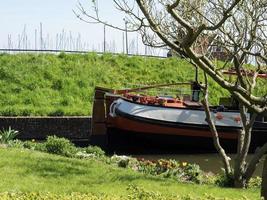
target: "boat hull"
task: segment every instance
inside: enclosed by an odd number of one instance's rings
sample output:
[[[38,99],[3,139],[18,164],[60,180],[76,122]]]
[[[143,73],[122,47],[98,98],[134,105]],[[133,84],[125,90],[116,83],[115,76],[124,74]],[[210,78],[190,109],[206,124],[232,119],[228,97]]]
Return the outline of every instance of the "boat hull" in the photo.
[[[126,117],[116,116],[108,128],[108,148],[110,152],[125,153],[147,153],[151,154],[156,153],[197,153],[216,152],[213,142],[212,135],[208,127],[203,126],[201,127],[180,127],[169,124],[160,124],[149,122],[143,122],[142,120],[130,119],[124,118]],[[228,152],[235,152],[237,144],[237,130],[221,129],[219,133],[221,144]]]
[[[178,134],[157,133],[148,132],[132,131],[127,130],[113,127],[109,127],[107,130],[108,139],[107,137],[107,148],[108,152],[113,153],[141,154],[161,154],[184,153],[216,153],[217,151],[215,148],[212,137],[208,137],[187,135]],[[227,153],[236,153],[237,149],[237,139],[220,138],[220,142],[221,146],[225,149]],[[256,149],[264,144],[266,140],[266,134],[264,138],[260,135],[254,132],[251,142],[249,152],[254,153]]]
[[[197,153],[195,154],[204,153],[214,153],[217,151],[215,150],[212,138],[208,137],[203,137],[197,136],[193,137],[184,135],[175,135],[148,133],[128,131],[116,128],[108,128],[108,151],[112,153],[144,154],[158,154],[187,153]],[[237,145],[237,140],[221,139],[220,141],[222,146],[225,148],[228,153],[235,153]]]
[[[150,116],[145,118],[143,116],[134,114],[136,109],[130,108],[126,113],[123,107],[118,106],[114,108],[114,113],[108,116],[108,122],[107,130],[108,138],[108,150],[115,152],[125,152],[138,153],[136,152],[149,153],[168,153],[172,152],[195,153],[216,152],[213,141],[213,136],[208,125],[201,123],[183,123],[156,119]],[[235,153],[237,149],[237,141],[240,125],[234,126],[230,126],[225,123],[220,123],[223,125],[217,127],[217,129],[221,144],[227,152]],[[262,141],[266,141],[266,134],[254,130],[251,143],[250,152],[255,151],[256,147],[261,146]],[[137,111],[142,110],[142,115],[144,114],[144,110],[138,107]],[[175,111],[180,109],[174,109]]]

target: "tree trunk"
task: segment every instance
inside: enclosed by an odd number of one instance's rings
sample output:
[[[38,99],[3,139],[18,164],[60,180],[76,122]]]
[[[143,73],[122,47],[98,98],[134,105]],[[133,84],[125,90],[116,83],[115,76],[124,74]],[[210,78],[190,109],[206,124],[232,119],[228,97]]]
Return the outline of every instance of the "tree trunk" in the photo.
[[[247,169],[247,161],[246,161],[251,141],[252,126],[253,126],[255,120],[257,115],[253,114],[251,118],[249,119],[247,115],[247,110],[241,102],[240,104],[240,113],[242,121],[243,127],[243,128],[239,133],[238,139],[238,143],[237,156],[235,161],[234,178],[234,183],[236,188],[243,188],[247,187],[248,181],[250,180],[251,176],[245,176],[245,173]]]
[[[237,177],[235,175],[234,180],[235,178],[234,183],[234,187],[237,188],[245,188],[247,184],[247,181],[246,180],[243,176],[239,175],[241,176]]]
[[[267,200],[267,157],[266,155],[262,174],[262,179],[261,192],[261,196],[264,197],[264,200]]]
[[[243,163],[241,156],[241,152],[243,148],[244,144],[244,140],[245,132],[243,129],[239,131],[238,136],[238,144],[237,153],[234,165],[234,186],[237,188],[243,188],[244,186],[243,176],[242,175],[244,171],[244,166],[240,164]]]
[[[211,116],[208,99],[208,85],[206,73],[204,73],[205,77],[205,87],[201,89],[203,89],[204,97],[202,101],[206,115],[206,120],[210,128],[211,133],[212,131],[213,141],[214,145],[216,149],[221,157],[222,161],[224,165],[225,172],[228,177],[230,177],[232,173],[232,169],[230,163],[230,159],[227,155],[225,151],[222,146],[221,146],[219,137],[215,124],[212,119]]]
[[[267,151],[267,143],[265,143],[253,156],[249,163],[248,164],[245,174],[245,176],[247,180],[248,182],[249,180],[252,176],[260,160],[264,155]]]

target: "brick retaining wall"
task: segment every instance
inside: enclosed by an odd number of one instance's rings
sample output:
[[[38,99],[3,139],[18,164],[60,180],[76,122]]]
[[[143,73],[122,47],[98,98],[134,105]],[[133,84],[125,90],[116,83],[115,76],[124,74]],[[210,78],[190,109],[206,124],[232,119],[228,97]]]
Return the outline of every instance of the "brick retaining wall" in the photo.
[[[19,132],[18,139],[32,139],[41,140],[45,139],[49,135],[56,135],[60,137],[65,137],[73,141],[79,141],[88,140],[90,135],[91,127],[91,117],[88,116],[84,117],[0,117],[0,130],[6,129],[10,126],[13,130],[18,130]]]

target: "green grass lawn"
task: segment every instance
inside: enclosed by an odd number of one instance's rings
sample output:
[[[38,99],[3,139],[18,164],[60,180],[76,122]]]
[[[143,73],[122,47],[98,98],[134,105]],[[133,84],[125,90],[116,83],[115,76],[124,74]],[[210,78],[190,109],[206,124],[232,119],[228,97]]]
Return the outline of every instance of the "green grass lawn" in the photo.
[[[126,196],[128,194],[127,187],[134,185],[141,187],[149,191],[158,192],[167,197],[173,195],[177,195],[182,196],[189,195],[193,197],[205,197],[206,193],[215,197],[226,197],[229,199],[240,199],[245,196],[249,199],[255,200],[259,198],[260,193],[259,189],[249,189],[245,190],[239,189],[229,189],[206,185],[188,184],[179,183],[174,180],[155,177],[150,176],[135,172],[129,169],[118,168],[100,161],[94,160],[85,160],[73,159],[24,149],[0,148],[0,193],[5,192],[35,192],[59,194],[69,194],[75,192],[82,193],[88,193],[100,195],[105,194],[112,197]]]
[[[130,88],[139,85],[144,85],[160,83],[170,83],[194,80],[194,68],[184,60],[175,58],[161,59],[137,57],[128,57],[124,55],[115,56],[110,54],[105,54],[100,56],[93,53],[80,55],[81,54],[62,54],[57,55],[51,54],[18,54],[14,55],[4,54],[0,54],[0,115],[11,116],[18,115],[27,116],[31,115],[35,116],[42,115],[90,115],[91,113],[94,91],[95,86],[100,86],[117,89],[124,88]],[[218,97],[227,95],[219,86],[212,82],[210,87],[212,88],[210,97],[213,104],[218,103]]]
[[[5,54],[0,54],[0,115],[9,116],[44,116],[48,115],[52,116],[65,115],[91,115],[94,90],[95,86],[101,86],[114,89],[131,88],[135,86],[190,81],[194,80],[195,72],[195,68],[186,61],[178,58],[168,58],[164,59],[137,57],[128,57],[124,55],[119,55],[115,56],[110,54],[98,55],[94,53],[84,54],[66,54],[62,53],[58,55],[52,54],[17,54],[13,55]],[[219,103],[219,98],[223,96],[228,96],[230,95],[217,84],[210,80],[210,103],[215,105]],[[267,79],[260,79],[257,87],[255,93],[267,94]],[[200,70],[199,80],[203,82],[203,76]]]

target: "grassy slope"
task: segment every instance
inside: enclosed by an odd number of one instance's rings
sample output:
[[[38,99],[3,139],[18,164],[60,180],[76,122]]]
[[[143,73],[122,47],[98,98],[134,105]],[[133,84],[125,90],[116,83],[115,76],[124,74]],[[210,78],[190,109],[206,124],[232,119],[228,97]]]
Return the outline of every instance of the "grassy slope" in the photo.
[[[107,54],[100,56],[92,53],[84,55],[70,55],[63,54],[57,55],[39,54],[18,54],[14,55],[0,54],[0,115],[91,115],[91,106],[93,99],[93,91],[95,86],[103,86],[111,88],[116,88],[131,87],[135,84],[167,83],[192,80],[194,79],[194,68],[184,61],[174,58],[166,59],[144,58],[138,57],[114,56]],[[226,94],[226,92],[221,90],[213,81],[211,84],[211,103],[217,103],[218,97]]]
[[[215,197],[227,197],[231,199],[240,198],[244,195],[249,199],[258,199],[259,193],[258,189],[241,190],[239,189],[225,189],[212,186],[203,186],[177,183],[173,180],[164,179],[148,176],[125,169],[116,168],[98,161],[90,160],[84,160],[72,159],[28,150],[14,149],[0,149],[0,192],[49,192],[59,194],[75,192],[86,193],[104,193],[110,195],[127,195],[126,188],[131,184],[140,186],[150,191],[157,191],[166,195],[176,194],[180,195],[203,196],[207,193],[211,194]]]

